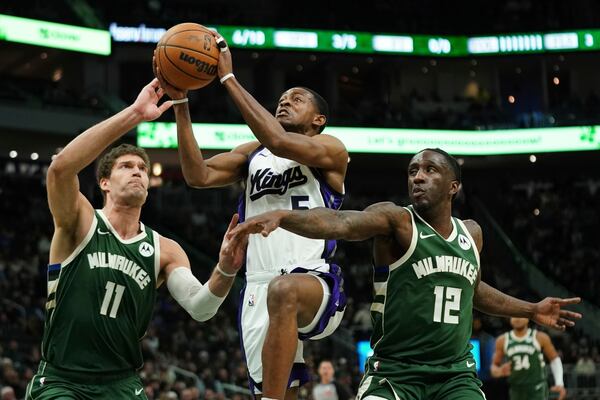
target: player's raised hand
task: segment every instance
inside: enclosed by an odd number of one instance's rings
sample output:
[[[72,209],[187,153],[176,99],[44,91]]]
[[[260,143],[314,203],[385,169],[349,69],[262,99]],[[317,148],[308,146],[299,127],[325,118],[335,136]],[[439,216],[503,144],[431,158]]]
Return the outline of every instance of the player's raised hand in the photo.
[[[225,75],[233,73],[232,60],[231,53],[229,49],[228,45],[224,38],[217,32],[212,32],[220,49],[220,52],[218,64],[218,75],[219,79],[223,78]]]
[[[227,273],[235,273],[240,269],[243,263],[248,240],[248,234],[231,235],[232,230],[236,227],[239,220],[239,216],[236,212],[233,216],[226,232],[224,236],[219,255],[219,266]]]
[[[155,78],[141,90],[132,106],[133,110],[139,114],[144,121],[151,121],[161,116],[163,112],[173,105],[171,101],[165,101],[158,107],[158,103],[165,93],[158,80]]]
[[[256,234],[260,233],[262,236],[267,237],[273,231],[279,227],[282,215],[279,211],[270,211],[250,218],[243,223],[239,225],[229,233],[233,236],[240,235]]]
[[[153,71],[155,76],[159,81],[160,85],[163,89],[166,94],[173,100],[180,99],[187,97],[187,90],[183,90],[175,87],[168,83],[162,74],[162,73],[156,62],[156,51],[155,49],[152,61]]]
[[[566,299],[547,297],[535,305],[535,311],[532,319],[540,325],[563,331],[568,327],[572,327],[576,324],[573,320],[583,317],[580,313],[565,310],[561,308],[567,305],[576,304],[580,303],[581,299],[580,297]]]

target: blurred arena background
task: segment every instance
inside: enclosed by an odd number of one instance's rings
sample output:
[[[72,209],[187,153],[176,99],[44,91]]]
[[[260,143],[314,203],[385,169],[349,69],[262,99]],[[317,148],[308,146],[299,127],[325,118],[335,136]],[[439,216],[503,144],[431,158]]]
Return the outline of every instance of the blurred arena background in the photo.
[[[94,2],[87,0],[29,1],[3,0],[0,4],[0,377],[1,399],[23,398],[26,385],[39,361],[46,289],[45,271],[52,228],[45,192],[45,172],[54,154],[78,133],[133,101],[140,88],[152,78],[151,52],[163,31],[180,22],[196,22],[219,29],[232,46],[235,75],[261,103],[274,110],[278,95],[287,87],[300,84],[317,90],[328,100],[332,113],[326,132],[338,131],[352,142],[344,209],[359,209],[378,200],[406,204],[406,165],[410,155],[421,148],[438,145],[458,157],[463,169],[463,191],[455,203],[456,216],[477,219],[484,230],[483,276],[486,281],[512,295],[534,300],[547,296],[583,296],[584,321],[566,332],[548,332],[562,357],[569,399],[600,399],[600,245],[598,233],[600,206],[600,3],[591,0],[561,1],[506,0],[450,2],[441,0],[348,2],[306,0],[302,2],[190,0],[143,0]],[[142,343],[146,365],[140,372],[150,399],[248,399],[246,372],[236,327],[237,298],[235,289],[216,317],[205,323],[194,322],[170,297],[160,294],[149,332]],[[185,187],[173,142],[174,126],[149,124],[126,136],[127,141],[148,147],[153,164],[152,192],[142,214],[142,221],[185,245],[196,275],[206,281],[231,214],[235,211],[239,188],[196,190]],[[361,375],[359,343],[369,339],[371,324],[368,309],[371,298],[369,243],[340,243],[335,259],[344,267],[350,303],[341,327],[333,337],[307,345],[307,355],[317,383],[317,365],[323,359],[333,360],[337,381],[355,395]],[[249,133],[236,125],[244,122],[218,82],[189,95],[193,121],[198,124],[195,135],[214,138],[210,154],[227,149]],[[507,383],[489,376],[494,337],[510,328],[507,320],[476,314],[472,335],[480,356],[479,372],[488,399],[507,399]],[[81,175],[82,191],[101,206],[92,166]],[[302,399],[312,398],[310,384],[299,393]],[[171,110],[159,122],[174,122]],[[339,127],[363,128],[346,132]]]

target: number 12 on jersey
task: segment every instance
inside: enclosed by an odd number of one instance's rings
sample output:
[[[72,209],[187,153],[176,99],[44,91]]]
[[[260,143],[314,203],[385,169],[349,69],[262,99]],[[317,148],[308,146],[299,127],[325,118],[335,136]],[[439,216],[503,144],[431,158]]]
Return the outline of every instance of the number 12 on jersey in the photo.
[[[105,289],[106,290],[100,311],[100,315],[107,315],[108,308],[113,297],[113,293],[116,292],[109,315],[108,316],[112,318],[116,318],[117,312],[126,286],[118,285],[111,281],[107,281]]]
[[[462,289],[452,287],[436,286],[434,289],[435,301],[433,317],[433,322],[441,322],[449,324],[459,324],[459,316],[451,314],[451,311],[460,311],[460,302]]]

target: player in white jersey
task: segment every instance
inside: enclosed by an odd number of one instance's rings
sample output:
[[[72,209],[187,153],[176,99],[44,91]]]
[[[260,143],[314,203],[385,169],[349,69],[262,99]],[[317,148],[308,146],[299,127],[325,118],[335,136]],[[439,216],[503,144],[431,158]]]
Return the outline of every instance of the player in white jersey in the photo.
[[[205,160],[194,138],[187,102],[176,102],[174,108],[177,124],[179,151],[184,177],[189,185],[202,188],[225,186],[240,181],[245,182],[245,191],[240,202],[239,212],[242,220],[272,209],[305,209],[317,207],[339,208],[342,203],[348,154],[344,145],[335,137],[320,133],[327,122],[328,106],[321,96],[308,88],[294,87],[281,94],[274,117],[242,87],[233,74],[231,56],[223,39],[217,34],[217,39],[223,46],[219,62],[219,78],[258,140],[241,145],[229,152],[222,153]],[[248,366],[250,387],[256,395],[265,398],[297,398],[298,387],[310,379],[302,354],[302,340],[322,338],[332,333],[342,318],[346,303],[340,268],[328,262],[335,249],[335,241],[309,239],[281,230],[279,234],[265,238],[251,236],[246,259],[246,286],[240,304],[240,335]],[[186,98],[186,92],[170,86],[156,69],[157,76],[169,96],[175,100]]]

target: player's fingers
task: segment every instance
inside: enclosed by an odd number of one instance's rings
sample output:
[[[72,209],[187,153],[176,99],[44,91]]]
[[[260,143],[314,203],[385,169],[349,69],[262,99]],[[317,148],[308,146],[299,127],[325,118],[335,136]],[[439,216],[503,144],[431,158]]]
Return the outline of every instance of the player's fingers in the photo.
[[[558,323],[560,325],[568,326],[569,327],[573,327],[575,324],[575,322],[565,318],[559,318]]]
[[[164,102],[158,107],[161,114],[163,113],[170,108],[173,104],[174,103],[170,100]]]
[[[223,52],[227,51],[228,47],[227,43],[223,37],[218,34],[215,35],[216,39],[215,40],[221,52]]]
[[[563,317],[575,319],[581,319],[583,314],[575,312],[567,310],[560,310],[560,316]]]
[[[236,213],[234,213],[227,229],[228,233],[230,231],[236,226],[239,219],[239,215]]]
[[[155,89],[159,86],[159,81],[156,77],[150,82],[149,86]]]
[[[557,302],[562,305],[577,304],[581,302],[581,298],[579,297],[574,297],[576,298],[560,299],[556,299],[556,303]]]

